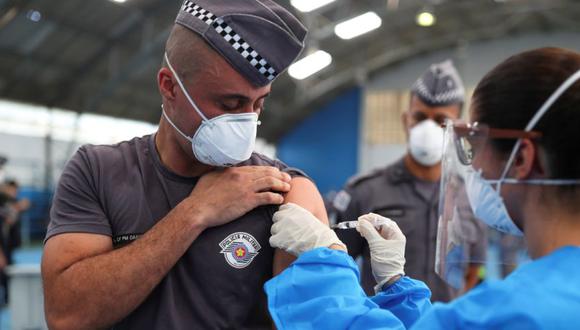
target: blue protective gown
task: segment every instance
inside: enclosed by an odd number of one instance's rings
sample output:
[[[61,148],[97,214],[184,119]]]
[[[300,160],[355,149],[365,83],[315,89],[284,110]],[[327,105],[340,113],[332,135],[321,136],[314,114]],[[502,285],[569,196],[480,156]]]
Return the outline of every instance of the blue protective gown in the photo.
[[[405,277],[373,297],[367,297],[360,287],[358,267],[346,253],[325,248],[316,249],[303,254],[286,270],[265,284],[270,313],[279,329],[479,329],[580,329],[580,247],[564,247],[548,255],[520,267],[503,281],[494,281],[483,283],[465,295],[448,304],[437,303],[431,306],[429,289],[421,282]]]

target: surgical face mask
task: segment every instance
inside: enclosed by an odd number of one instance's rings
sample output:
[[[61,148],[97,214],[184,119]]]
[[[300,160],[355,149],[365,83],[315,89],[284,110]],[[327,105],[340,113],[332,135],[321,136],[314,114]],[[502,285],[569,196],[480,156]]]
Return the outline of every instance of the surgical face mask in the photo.
[[[257,113],[225,114],[209,119],[205,116],[189,95],[176,72],[170,64],[167,54],[165,54],[165,59],[179,86],[189,102],[202,119],[202,123],[192,137],[188,136],[179,129],[167,115],[163,108],[162,114],[169,123],[178,133],[191,142],[193,153],[197,160],[210,166],[225,167],[233,166],[249,159],[254,150],[257,133],[257,126],[260,124]]]
[[[492,187],[491,181],[483,179],[481,175],[481,171],[469,170],[464,177],[467,197],[472,210],[475,216],[484,222],[489,226],[501,232],[515,236],[523,236],[522,232],[515,224],[508,213],[500,193]]]
[[[410,131],[409,142],[409,149],[412,156],[419,164],[429,167],[435,165],[441,161],[443,152],[444,129],[433,120],[427,119],[412,127]]]
[[[548,179],[524,180],[510,179],[506,178],[510,168],[514,161],[520,146],[522,140],[518,140],[512,151],[499,180],[486,180],[482,178],[481,171],[476,171],[471,167],[464,176],[467,196],[475,216],[483,221],[490,226],[502,232],[516,236],[523,236],[522,231],[517,227],[507,211],[501,195],[501,187],[503,183],[512,184],[551,185],[580,185],[580,180],[568,179]],[[565,91],[577,81],[580,79],[580,69],[564,82],[551,96],[538,111],[525,128],[526,133],[532,131],[543,116]],[[497,189],[493,189],[492,185],[496,185]]]

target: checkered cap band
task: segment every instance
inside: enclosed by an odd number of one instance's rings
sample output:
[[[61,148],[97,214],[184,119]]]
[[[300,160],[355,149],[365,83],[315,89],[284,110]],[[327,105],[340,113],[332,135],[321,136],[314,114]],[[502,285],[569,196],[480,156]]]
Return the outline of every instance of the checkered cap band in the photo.
[[[188,13],[214,28],[216,32],[222,36],[235,50],[253,66],[256,70],[270,81],[274,80],[278,74],[272,66],[238,34],[226,23],[222,19],[217,17],[212,13],[204,9],[191,1],[185,1],[181,9],[183,11]]]
[[[458,103],[462,102],[464,97],[464,93],[462,89],[451,89],[453,86],[449,86],[450,89],[444,91],[440,91],[438,94],[434,94],[426,85],[424,79],[420,78],[413,84],[412,90],[420,95],[424,99],[429,102],[433,104],[448,104],[457,102]]]
[[[417,80],[412,87],[412,91],[418,95],[421,99],[431,105],[445,105],[464,102],[465,92],[461,79],[451,61],[448,60],[440,63],[432,64],[428,70],[420,77]]]

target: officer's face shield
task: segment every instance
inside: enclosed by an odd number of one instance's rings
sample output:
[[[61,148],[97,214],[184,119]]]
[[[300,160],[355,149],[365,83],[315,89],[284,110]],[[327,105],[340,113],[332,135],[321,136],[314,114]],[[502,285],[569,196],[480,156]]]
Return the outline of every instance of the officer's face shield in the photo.
[[[513,130],[495,129],[475,123],[471,124],[460,121],[448,121],[445,127],[438,229],[435,270],[447,283],[459,290],[465,289],[467,273],[472,274],[477,268],[486,270],[488,277],[502,278],[525,257],[523,239],[506,235],[506,230],[500,226],[492,227],[475,217],[474,203],[470,203],[467,189],[473,190],[473,180],[484,181],[498,189],[500,175],[505,162],[498,159],[490,143],[490,139],[519,139],[535,133]],[[497,254],[493,256],[494,264],[490,263],[487,257],[488,240],[492,241]],[[493,178],[482,179],[482,173],[492,174]],[[471,199],[475,198],[471,192]]]

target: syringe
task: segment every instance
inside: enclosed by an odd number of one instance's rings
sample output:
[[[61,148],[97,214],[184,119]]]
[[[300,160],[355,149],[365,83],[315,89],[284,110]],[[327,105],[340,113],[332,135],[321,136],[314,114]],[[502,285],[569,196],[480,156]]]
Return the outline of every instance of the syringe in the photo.
[[[354,229],[358,227],[358,221],[343,221],[345,222],[340,222],[331,226],[331,229]],[[379,228],[383,225],[387,224],[389,220],[388,219],[380,218],[376,218],[369,221],[377,228]]]

